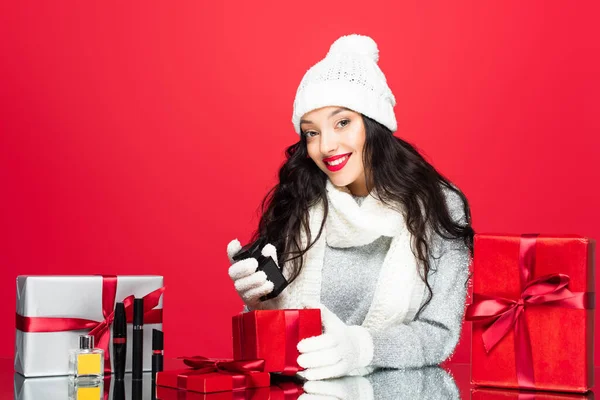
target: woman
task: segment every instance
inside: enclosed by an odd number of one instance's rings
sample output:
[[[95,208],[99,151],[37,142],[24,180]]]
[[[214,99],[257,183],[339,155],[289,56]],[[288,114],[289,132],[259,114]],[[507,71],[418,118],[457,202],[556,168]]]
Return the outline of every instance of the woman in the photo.
[[[301,139],[286,150],[287,159],[279,172],[279,182],[265,197],[259,227],[253,238],[264,237],[269,241],[261,252],[277,261],[290,285],[277,297],[261,302],[260,298],[274,289],[263,272],[256,272],[257,262],[253,257],[232,264],[229,274],[247,309],[322,308],[324,334],[299,342],[298,364],[306,369],[300,374],[310,381],[348,375],[363,375],[377,368],[407,368],[438,364],[448,358],[458,342],[462,319],[474,234],[467,200],[459,190],[440,174],[408,143],[394,136],[397,126],[393,110],[395,99],[378,64],[378,47],[369,36],[349,35],[340,38],[333,43],[326,57],[306,72],[296,93],[292,122]],[[226,248],[230,261],[242,246],[234,239]]]

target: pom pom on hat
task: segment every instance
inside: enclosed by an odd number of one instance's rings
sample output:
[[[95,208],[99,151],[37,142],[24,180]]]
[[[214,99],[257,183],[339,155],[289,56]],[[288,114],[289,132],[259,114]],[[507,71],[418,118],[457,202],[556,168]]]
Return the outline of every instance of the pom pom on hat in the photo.
[[[371,38],[367,36],[355,34],[343,36],[336,40],[331,46],[327,55],[328,56],[332,54],[351,53],[361,54],[368,57],[377,63],[379,59],[379,51],[376,42]]]

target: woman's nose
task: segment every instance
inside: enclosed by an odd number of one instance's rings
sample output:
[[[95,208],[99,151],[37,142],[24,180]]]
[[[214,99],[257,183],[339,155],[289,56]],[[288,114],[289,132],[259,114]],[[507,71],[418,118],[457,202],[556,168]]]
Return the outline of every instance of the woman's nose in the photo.
[[[322,154],[327,155],[333,153],[337,150],[338,144],[338,139],[335,133],[322,132],[321,137],[320,146],[320,150]]]

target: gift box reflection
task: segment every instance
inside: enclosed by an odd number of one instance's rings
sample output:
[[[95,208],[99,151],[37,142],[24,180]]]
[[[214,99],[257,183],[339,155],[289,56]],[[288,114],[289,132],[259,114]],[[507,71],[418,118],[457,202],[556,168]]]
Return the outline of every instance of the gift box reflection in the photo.
[[[563,393],[555,392],[529,391],[504,389],[484,388],[477,388],[472,390],[471,395],[472,400],[542,400],[574,400],[578,399],[583,400],[593,400],[595,395],[591,392],[584,394]]]
[[[156,386],[156,396],[157,400],[236,400],[240,399],[249,400],[295,400],[299,398],[303,392],[301,383],[294,381],[273,381],[271,386],[220,392],[207,393],[203,393],[160,386]]]
[[[66,400],[70,398],[69,396],[76,388],[70,380],[68,376],[52,377],[43,377],[27,378],[15,372],[14,377],[14,400]],[[111,377],[107,376],[102,382],[99,392],[94,392],[87,389],[87,394],[94,393],[99,393],[98,399],[102,400],[106,399],[115,400],[119,400],[132,399],[132,383],[131,374],[125,374],[125,379],[120,383]],[[141,399],[148,400],[152,398],[152,388],[151,373],[143,373],[143,378],[141,385]],[[85,397],[86,400],[91,397]]]

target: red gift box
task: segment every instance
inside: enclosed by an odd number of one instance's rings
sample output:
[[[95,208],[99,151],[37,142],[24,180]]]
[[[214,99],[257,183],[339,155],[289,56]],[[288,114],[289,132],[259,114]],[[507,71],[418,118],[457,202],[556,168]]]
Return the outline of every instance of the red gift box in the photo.
[[[213,393],[202,393],[187,391],[168,387],[156,386],[156,399],[159,400],[266,400],[271,399],[270,395],[271,391],[268,387],[223,392]]]
[[[207,372],[203,369],[182,369],[182,370],[158,372],[156,378],[156,385],[166,387],[182,389],[189,391],[204,393],[211,393],[246,389],[262,387],[268,387],[270,384],[270,374],[266,372],[248,372],[244,373],[223,371],[211,372]]]
[[[590,392],[583,394],[543,392],[493,389],[483,388],[476,388],[471,390],[471,400],[594,400],[594,394]]]
[[[299,310],[258,310],[240,314],[233,317],[233,343],[235,360],[263,359],[265,361],[264,372],[278,372],[284,375],[293,375],[302,369],[297,363],[298,353],[297,346],[298,342],[305,338],[322,335],[321,314],[320,309],[301,309]]]
[[[575,235],[550,236],[533,234],[519,236],[479,234],[475,236],[473,270],[473,303],[467,308],[466,319],[472,321],[471,370],[471,383],[476,385],[574,392],[587,392],[593,385],[594,291],[594,261],[595,241]]]

